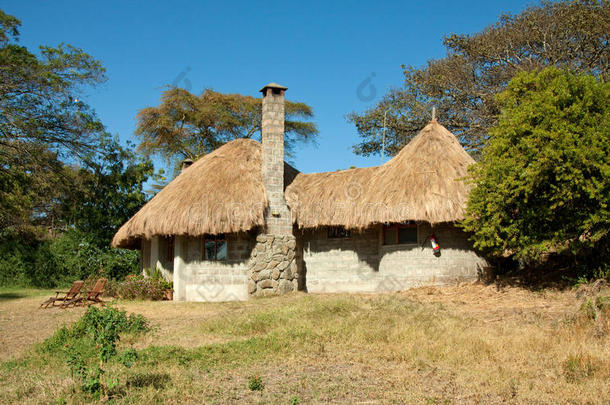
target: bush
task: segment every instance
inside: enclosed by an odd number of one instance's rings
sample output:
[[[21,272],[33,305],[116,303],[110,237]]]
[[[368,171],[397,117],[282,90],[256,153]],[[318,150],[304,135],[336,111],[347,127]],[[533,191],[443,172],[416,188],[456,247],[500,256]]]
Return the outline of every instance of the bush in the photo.
[[[472,234],[475,247],[492,256],[501,257],[508,252],[524,263],[536,267],[543,265],[552,253],[561,258],[562,262],[587,276],[605,273],[610,257],[610,184],[607,177],[610,172],[610,84],[591,76],[575,74],[548,67],[540,72],[524,72],[513,78],[505,91],[498,95],[497,100],[502,109],[497,126],[490,130],[490,142],[483,151],[482,160],[469,168],[475,187],[470,194],[463,228]]]
[[[164,296],[164,292],[167,288],[167,283],[164,281],[153,279],[139,275],[137,276],[131,276],[126,278],[120,285],[118,291],[118,296],[123,299],[139,299],[162,300]]]
[[[138,334],[149,330],[147,320],[141,315],[132,314],[128,316],[125,311],[121,311],[111,307],[100,309],[91,306],[72,328],[63,327],[58,329],[52,337],[47,339],[39,346],[39,350],[54,355],[62,353],[73,377],[79,381],[81,390],[97,398],[102,394],[106,394],[116,384],[116,380],[111,380],[103,368],[107,363],[116,360],[128,368],[137,360],[137,352],[131,347],[119,354],[116,346],[122,334]]]
[[[38,239],[34,236],[20,235],[13,237],[7,237],[0,240],[0,286],[37,287],[47,288],[68,284],[77,279],[85,279],[90,276],[119,279],[139,271],[139,252],[121,249],[101,248],[94,244],[86,234],[72,230],[52,239]]]

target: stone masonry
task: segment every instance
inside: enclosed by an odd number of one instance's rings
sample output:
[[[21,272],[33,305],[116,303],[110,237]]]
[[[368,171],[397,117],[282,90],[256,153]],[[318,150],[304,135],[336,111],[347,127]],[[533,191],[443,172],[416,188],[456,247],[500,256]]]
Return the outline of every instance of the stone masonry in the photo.
[[[252,296],[263,296],[278,295],[298,290],[298,281],[297,266],[295,254],[296,244],[296,238],[292,235],[281,235],[259,234],[256,239],[257,242],[255,247],[252,251],[249,267],[248,293]]]
[[[284,93],[287,88],[271,82],[260,90],[263,94],[262,105],[262,178],[268,201],[268,205],[265,215],[265,228],[264,233],[259,234],[256,239],[256,245],[252,251],[249,266],[248,294],[252,296],[261,296],[278,295],[297,290],[298,286],[297,264],[295,255],[296,249],[296,239],[292,233],[292,225],[291,214],[284,198]]]
[[[271,82],[260,90],[263,94],[262,105],[262,178],[269,204],[266,214],[266,233],[274,235],[292,235],[291,215],[284,198],[284,93],[287,88]]]

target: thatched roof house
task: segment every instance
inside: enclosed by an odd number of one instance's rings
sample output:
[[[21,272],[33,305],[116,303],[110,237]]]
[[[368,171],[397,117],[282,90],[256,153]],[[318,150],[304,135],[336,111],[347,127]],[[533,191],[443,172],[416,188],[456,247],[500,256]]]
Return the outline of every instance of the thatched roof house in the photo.
[[[381,166],[324,173],[302,174],[283,162],[284,110],[284,95],[286,88],[272,83],[263,88],[262,144],[250,139],[232,141],[188,167],[120,228],[113,240],[113,246],[142,249],[142,267],[158,267],[174,280],[175,299],[200,300],[246,299],[250,296],[274,294],[300,289],[311,291],[379,291],[403,289],[415,285],[444,283],[473,278],[485,263],[472,249],[466,236],[452,224],[462,218],[469,191],[468,183],[463,180],[473,160],[463,149],[454,135],[434,119],[395,157]]]
[[[461,146],[456,137],[434,119],[395,157],[379,167],[359,168],[334,172],[307,174],[300,173],[286,190],[286,199],[292,211],[295,224],[302,228],[313,228],[321,226],[339,226],[362,229],[380,223],[411,221],[424,221],[432,224],[457,221],[463,218],[463,211],[468,197],[469,185],[461,180],[467,176],[467,167],[474,162]]]
[[[260,142],[250,139],[237,139],[226,144],[195,162],[185,169],[118,230],[112,241],[112,246],[124,248],[138,247],[141,239],[150,239],[154,236],[189,235],[194,236],[245,231],[265,225],[264,210],[268,203],[260,169],[262,162]],[[289,184],[299,171],[285,163],[285,184]]]

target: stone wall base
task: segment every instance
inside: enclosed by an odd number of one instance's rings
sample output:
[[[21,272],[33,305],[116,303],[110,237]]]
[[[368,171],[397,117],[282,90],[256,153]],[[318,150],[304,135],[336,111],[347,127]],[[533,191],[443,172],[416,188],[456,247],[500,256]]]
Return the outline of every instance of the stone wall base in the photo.
[[[298,290],[298,276],[297,265],[295,256],[296,246],[296,238],[292,235],[281,235],[261,234],[256,237],[256,245],[252,251],[249,268],[248,292],[250,296],[264,296],[279,295]]]

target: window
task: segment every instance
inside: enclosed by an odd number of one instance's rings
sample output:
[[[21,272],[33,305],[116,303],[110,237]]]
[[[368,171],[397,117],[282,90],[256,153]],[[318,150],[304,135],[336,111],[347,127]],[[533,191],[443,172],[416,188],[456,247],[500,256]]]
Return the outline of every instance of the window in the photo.
[[[337,227],[329,227],[328,230],[328,235],[327,233],[328,238],[350,238],[351,236],[351,231],[344,228],[344,227],[339,226]]]
[[[385,225],[383,231],[384,241],[384,245],[401,244],[418,244],[417,231],[417,225],[414,223],[406,223],[404,224],[397,224]]]
[[[216,235],[207,235],[203,238],[202,255],[202,260],[218,261],[227,259],[227,245],[226,238],[224,234],[220,234]]]
[[[166,262],[173,262],[174,258],[174,238],[175,237],[171,236],[166,238],[166,247],[167,245],[166,254]]]

